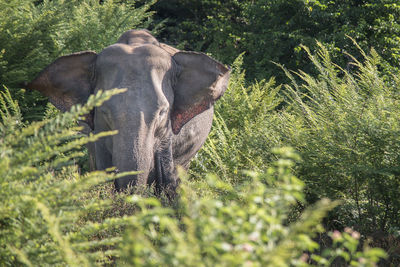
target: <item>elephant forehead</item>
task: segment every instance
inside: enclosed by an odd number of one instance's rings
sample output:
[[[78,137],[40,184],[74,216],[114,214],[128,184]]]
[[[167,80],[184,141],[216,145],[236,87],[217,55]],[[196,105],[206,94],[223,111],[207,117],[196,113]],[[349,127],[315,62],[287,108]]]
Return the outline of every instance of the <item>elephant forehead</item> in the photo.
[[[141,44],[153,44],[158,46],[160,44],[159,43],[156,38],[151,35],[147,30],[129,30],[121,35],[117,42],[118,43],[126,44],[130,45]]]
[[[160,90],[166,86],[168,86],[171,75],[172,64],[173,64],[171,56],[162,49],[156,46],[152,45],[130,46],[121,44],[115,44],[103,50],[98,56],[96,64],[96,79],[97,81],[96,88],[100,89],[123,88],[130,90],[139,91],[148,90],[152,91],[153,89]]]
[[[130,46],[122,44],[115,44],[105,49],[99,54],[96,65],[97,65],[96,72],[97,79],[96,89],[127,88],[127,92],[121,95],[113,97],[109,104],[114,106],[114,103],[121,103],[115,107],[117,110],[119,106],[128,106],[130,104],[135,107],[143,105],[150,110],[158,110],[169,106],[173,99],[173,93],[170,80],[172,76],[171,67],[173,63],[171,56],[161,48],[153,45]],[[135,101],[135,105],[131,104]]]
[[[135,46],[122,44],[117,43],[106,48],[99,54],[97,61],[98,65],[112,65],[121,67],[121,68],[125,67],[136,68],[143,71],[148,71],[155,68],[159,68],[167,70],[171,67],[172,58],[166,51],[155,45],[149,44]]]

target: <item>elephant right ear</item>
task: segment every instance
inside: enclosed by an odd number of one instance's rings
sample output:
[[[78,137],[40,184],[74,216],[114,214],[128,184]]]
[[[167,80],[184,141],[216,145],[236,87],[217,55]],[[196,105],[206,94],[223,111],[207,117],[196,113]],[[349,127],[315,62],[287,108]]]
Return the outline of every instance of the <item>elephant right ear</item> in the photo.
[[[174,61],[177,65],[178,73],[174,88],[174,103],[171,115],[171,124],[173,133],[178,134],[183,126],[193,118],[208,109],[211,108],[215,101],[219,99],[224,93],[227,88],[230,74],[230,69],[203,53],[191,52],[184,52],[176,52],[173,56]]]
[[[49,98],[49,100],[55,107],[64,112],[69,110],[74,104],[85,104],[93,88],[95,63],[97,55],[95,52],[89,51],[84,51],[61,57],[56,60],[41,71],[35,79],[26,85],[26,88],[38,91]]]

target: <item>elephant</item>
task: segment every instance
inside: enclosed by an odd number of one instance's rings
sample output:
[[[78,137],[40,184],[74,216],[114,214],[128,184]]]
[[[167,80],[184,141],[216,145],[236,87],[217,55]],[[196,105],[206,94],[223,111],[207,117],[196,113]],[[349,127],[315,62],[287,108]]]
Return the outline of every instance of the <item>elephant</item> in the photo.
[[[92,51],[83,51],[60,57],[46,67],[30,82],[26,84],[27,89],[36,90],[48,98],[53,105],[63,112],[68,111],[74,104],[85,104],[90,94],[95,94],[100,90],[109,90],[115,88],[127,88],[126,92],[113,96],[100,106],[95,108],[86,119],[91,131],[95,133],[111,130],[117,130],[118,134],[102,138],[92,144],[89,153],[97,170],[105,170],[114,166],[119,172],[132,171],[141,171],[135,175],[129,175],[114,180],[115,190],[120,191],[130,187],[154,184],[161,191],[175,190],[179,183],[176,169],[178,165],[188,168],[190,162],[204,143],[211,129],[213,118],[214,103],[224,94],[229,82],[230,68],[203,53],[179,50],[160,42],[147,30],[129,30],[121,35],[117,42],[105,48],[98,54]]]

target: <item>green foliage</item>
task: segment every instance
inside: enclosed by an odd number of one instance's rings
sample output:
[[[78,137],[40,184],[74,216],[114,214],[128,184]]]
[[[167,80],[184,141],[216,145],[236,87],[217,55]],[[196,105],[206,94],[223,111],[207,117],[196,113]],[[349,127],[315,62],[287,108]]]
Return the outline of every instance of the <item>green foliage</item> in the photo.
[[[243,4],[243,16],[246,20],[247,24],[244,31],[243,49],[249,53],[246,63],[246,69],[254,73],[254,77],[258,78],[272,75],[283,78],[277,69],[273,68],[271,61],[280,63],[293,70],[300,69],[309,73],[314,70],[313,65],[308,63],[308,58],[301,52],[300,45],[306,45],[313,50],[318,48],[316,40],[323,43],[340,66],[345,67],[351,62],[350,58],[343,57],[343,53],[350,53],[358,56],[358,52],[346,35],[350,36],[356,40],[365,51],[373,47],[390,63],[398,68],[399,45],[400,23],[399,19],[400,13],[400,6],[396,0],[360,1],[332,1],[328,0],[312,1],[294,0],[286,1],[280,0],[276,1],[260,0]]]
[[[259,90],[261,84],[270,84],[262,82],[245,87],[244,74],[239,68],[240,58],[236,61],[228,91],[216,106],[216,116],[210,137],[192,165],[191,171],[197,177],[208,170],[212,170],[225,180],[237,185],[246,181],[246,177],[240,174],[240,170],[247,169],[263,171],[277,158],[270,152],[272,147],[291,146],[299,153],[302,159],[292,170],[306,184],[305,191],[308,205],[322,198],[338,199],[342,201],[340,205],[332,211],[325,223],[329,229],[342,229],[347,226],[356,228],[365,237],[380,231],[388,236],[392,234],[397,235],[400,226],[398,221],[400,205],[397,195],[400,190],[399,178],[400,120],[399,94],[400,82],[397,76],[388,76],[381,66],[381,59],[373,49],[369,56],[359,48],[359,53],[365,57],[361,62],[347,54],[354,62],[349,70],[341,68],[332,62],[331,54],[326,47],[320,44],[320,49],[316,55],[312,54],[308,48],[304,48],[318,72],[316,77],[302,71],[294,72],[284,71],[293,82],[280,89],[281,94],[277,94],[279,88],[272,84]],[[303,209],[305,205],[299,204],[298,209]],[[280,99],[282,94],[286,95],[284,100]]]
[[[344,51],[358,56],[351,42],[345,35],[353,37],[365,51],[373,47],[382,55],[386,62],[385,67],[390,71],[395,71],[399,68],[400,44],[400,6],[397,0],[357,1],[359,0],[342,1],[321,0],[317,1],[293,0],[260,0],[250,1],[230,0],[226,1],[210,0],[195,1],[181,0],[162,0],[153,7],[158,13],[155,18],[158,21],[166,19],[164,33],[160,36],[165,37],[165,41],[179,44],[189,50],[193,49],[210,52],[223,61],[227,63],[233,62],[238,53],[245,52],[244,67],[247,71],[248,78],[261,80],[267,77],[275,76],[278,82],[287,81],[285,75],[271,63],[276,62],[284,65],[289,69],[301,69],[308,72],[314,71],[305,54],[301,52],[300,45],[305,45],[313,49],[317,48],[315,40],[322,42],[330,51],[335,59],[344,68],[352,59],[342,57]]]
[[[320,246],[311,238],[323,230],[320,223],[325,214],[337,204],[325,199],[306,210],[296,222],[290,224],[286,223],[292,207],[297,201],[303,201],[303,183],[291,174],[290,169],[293,165],[293,160],[299,157],[289,149],[274,150],[280,158],[264,173],[247,172],[248,182],[236,188],[212,175],[208,175],[204,190],[215,192],[224,192],[221,194],[215,193],[210,197],[199,196],[193,188],[195,184],[184,182],[180,189],[180,200],[176,209],[163,208],[157,200],[142,198],[136,195],[127,199],[141,207],[130,226],[121,246],[122,254],[120,265],[135,266],[157,266],[161,265],[176,266],[308,266],[304,251],[313,251]],[[367,266],[371,266],[386,254],[382,250],[367,248],[356,255],[349,251],[354,259],[364,259],[368,261]],[[319,263],[331,259],[315,255]],[[357,245],[358,239],[349,237],[348,241]],[[348,251],[346,246],[338,246],[344,251]],[[338,254],[331,258],[344,257]],[[365,266],[361,263],[353,266]]]
[[[387,81],[385,76],[379,70],[381,60],[374,50],[368,55],[361,51],[365,58],[363,64],[354,58],[354,74],[333,64],[326,48],[321,45],[318,55],[313,55],[306,49],[312,61],[319,71],[319,76],[315,78],[303,72],[295,73],[305,82],[300,86],[293,80],[292,84],[285,86],[292,102],[289,108],[280,114],[282,121],[279,132],[285,142],[299,151],[304,161],[298,168],[299,176],[307,183],[310,201],[324,197],[347,200],[338,214],[346,226],[357,226],[364,232],[372,232],[376,229],[387,230],[391,227],[399,227],[398,222],[400,203],[396,194],[400,191],[399,174],[400,158],[398,152],[400,148],[400,106],[398,94],[399,80],[395,77]]]
[[[109,200],[94,199],[83,201],[82,194],[95,185],[116,177],[100,172],[95,172],[82,176],[78,173],[74,164],[74,158],[81,156],[80,148],[87,142],[92,142],[103,136],[113,134],[111,132],[83,137],[77,134],[78,127],[69,127],[72,121],[87,113],[90,109],[100,104],[122,90],[110,91],[90,97],[87,106],[73,108],[70,113],[59,115],[52,119],[25,125],[21,121],[21,113],[7,90],[1,92],[0,103],[0,112],[2,119],[0,126],[0,238],[0,261],[3,266],[13,266],[21,264],[29,266],[57,265],[86,266],[93,260],[100,262],[109,261],[109,257],[115,254],[115,250],[104,247],[116,244],[121,237],[115,236],[106,236],[100,240],[96,239],[96,234],[117,229],[127,223],[125,218],[110,218],[94,224],[89,220],[83,222],[81,218],[95,210],[107,208],[110,204]]]
[[[249,180],[238,187],[210,175],[206,176],[206,183],[198,184],[189,181],[181,171],[183,182],[180,188],[180,197],[173,207],[163,207],[158,199],[136,195],[113,195],[103,183],[127,174],[112,175],[97,171],[82,176],[77,171],[73,159],[81,156],[80,147],[112,132],[82,137],[72,122],[113,95],[125,90],[113,90],[90,97],[87,105],[73,107],[71,112],[56,115],[50,119],[25,125],[21,121],[21,112],[6,89],[0,98],[2,122],[0,126],[0,186],[0,262],[6,266],[24,265],[29,266],[65,265],[72,266],[85,266],[115,264],[131,266],[168,265],[191,266],[212,266],[219,265],[240,266],[244,264],[254,266],[308,266],[304,251],[311,253],[320,246],[311,239],[322,230],[321,222],[326,213],[338,204],[325,199],[306,210],[296,222],[288,223],[292,205],[304,201],[303,182],[292,175],[291,169],[299,156],[290,149],[282,149],[273,151],[280,158],[263,173],[247,172]],[[349,252],[356,261],[366,259],[371,266],[386,254],[381,250],[367,248],[354,254],[344,243],[337,248]],[[346,255],[327,251],[327,256],[312,254],[317,263]],[[350,236],[346,241],[357,246],[357,239]]]
[[[384,258],[385,254],[382,250],[365,248],[363,252],[357,251],[359,246],[360,233],[352,229],[347,227],[345,228],[343,234],[336,230],[328,234],[332,240],[332,248],[326,249],[322,252],[322,257],[319,255],[311,255],[311,258],[317,262],[321,266],[332,266],[336,262],[340,261],[341,265],[352,266],[376,266],[374,263],[378,261],[380,258]]]
[[[122,2],[111,0],[102,1],[94,0],[76,0],[70,1],[58,0],[46,1],[26,0],[0,0],[0,83],[9,87],[14,96],[18,101],[25,119],[31,120],[43,117],[46,100],[36,92],[29,92],[19,88],[20,84],[31,80],[47,65],[60,56],[71,53],[86,50],[98,51],[116,41],[120,34],[129,29],[146,26],[152,13],[147,11],[153,1],[147,1],[140,7],[135,7],[135,0]]]
[[[221,177],[228,180],[234,178],[237,182],[248,178],[240,174],[242,170],[254,170],[263,171],[268,167],[264,164],[277,158],[270,151],[278,142],[265,142],[271,135],[271,124],[275,120],[269,115],[281,104],[282,100],[278,93],[281,86],[275,86],[274,78],[267,81],[263,80],[255,83],[247,87],[245,85],[245,73],[241,68],[243,61],[242,55],[237,58],[232,67],[232,72],[229,87],[223,97],[217,102],[213,127],[208,140],[192,165],[192,173],[201,177],[203,173],[210,172],[216,173]]]
[[[193,164],[189,173],[196,178],[184,178],[179,199],[171,208],[152,198],[151,190],[142,190],[148,196],[114,194],[108,181],[118,176],[101,172],[81,174],[75,162],[83,156],[82,146],[108,133],[86,137],[79,135],[74,120],[109,97],[110,93],[91,97],[87,106],[73,108],[70,113],[59,114],[46,105],[46,100],[37,94],[19,89],[19,84],[32,79],[42,68],[61,55],[83,50],[99,50],[113,42],[124,30],[149,26],[151,13],[147,11],[154,1],[108,0],[43,0],[0,0],[0,82],[11,88],[0,92],[0,260],[4,266],[27,265],[64,265],[79,266],[117,264],[124,265],[261,265],[329,266],[337,262],[354,266],[372,266],[385,254],[382,250],[367,248],[366,237],[378,229],[394,239],[399,230],[399,165],[400,131],[399,78],[393,74],[398,67],[399,52],[400,8],[395,0],[359,1],[288,1],[186,0],[160,1],[155,7],[166,29],[160,35],[162,41],[187,49],[207,51],[225,62],[234,62],[231,82],[225,96],[217,102],[214,125],[209,139]],[[322,231],[322,218],[335,206],[323,223],[330,229],[345,229],[344,233],[333,231],[327,248],[320,248],[313,238]],[[277,81],[290,80],[290,85],[276,86],[274,78],[263,80],[272,75],[277,76]],[[290,150],[274,151],[273,147],[284,147],[293,146],[303,160]],[[247,85],[243,65],[248,78],[259,78],[259,82]],[[285,66],[283,73],[271,60]],[[356,46],[346,35],[353,37],[361,47]],[[44,117],[43,121],[31,123],[26,122]],[[300,69],[304,71],[290,72],[285,69]],[[371,55],[364,54],[372,46]],[[359,233],[344,226],[354,227]]]

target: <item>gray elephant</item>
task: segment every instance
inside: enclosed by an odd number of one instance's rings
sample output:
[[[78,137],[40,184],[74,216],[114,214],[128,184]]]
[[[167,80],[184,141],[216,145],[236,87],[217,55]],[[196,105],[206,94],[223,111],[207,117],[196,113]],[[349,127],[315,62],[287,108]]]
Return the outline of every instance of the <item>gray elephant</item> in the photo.
[[[95,133],[117,129],[119,134],[101,139],[95,143],[89,151],[95,162],[95,168],[101,170],[114,166],[119,171],[141,171],[140,174],[116,179],[114,183],[117,190],[125,189],[129,186],[145,185],[154,183],[159,190],[170,188],[175,189],[178,183],[175,166],[180,165],[187,168],[191,160],[206,140],[212,125],[214,102],[222,96],[227,87],[230,71],[222,64],[202,53],[181,51],[159,42],[147,30],[131,30],[124,33],[115,44],[108,46],[98,54],[90,51],[80,52],[58,58],[41,72],[25,87],[37,90],[49,98],[50,102],[62,111],[66,111],[76,104],[84,104],[90,95],[102,90],[117,88],[127,88],[126,92],[115,96],[93,111],[93,116],[88,116],[88,123]]]

